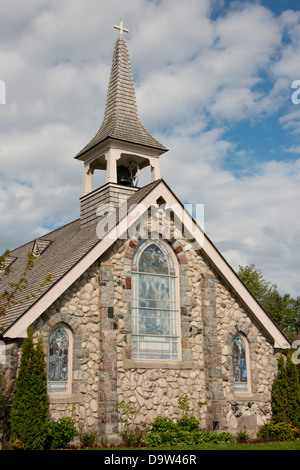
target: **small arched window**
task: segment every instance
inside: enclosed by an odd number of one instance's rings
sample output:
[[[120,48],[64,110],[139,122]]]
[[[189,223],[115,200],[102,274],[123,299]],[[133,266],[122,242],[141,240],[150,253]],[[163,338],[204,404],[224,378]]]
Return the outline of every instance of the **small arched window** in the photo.
[[[132,358],[139,359],[158,359],[179,360],[178,309],[175,268],[171,253],[165,244],[160,241],[151,241],[146,240],[137,247],[132,263]]]
[[[71,335],[69,329],[60,324],[53,328],[49,336],[48,355],[48,388],[49,392],[69,392],[71,385],[70,381],[71,365]]]
[[[234,338],[232,348],[232,358],[233,372],[234,386],[234,390],[238,392],[248,391],[248,385],[249,383],[248,372],[247,349],[246,344],[244,339],[240,334]]]

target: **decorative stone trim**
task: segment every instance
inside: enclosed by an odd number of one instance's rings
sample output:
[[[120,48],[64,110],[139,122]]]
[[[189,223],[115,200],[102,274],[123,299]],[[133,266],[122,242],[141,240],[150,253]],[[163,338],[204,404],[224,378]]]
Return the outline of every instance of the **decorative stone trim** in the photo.
[[[68,314],[59,312],[51,317],[45,324],[42,329],[44,331],[48,333],[50,332],[55,325],[62,323],[66,324],[70,329],[74,336],[76,335],[76,336],[80,334],[80,326],[76,320]]]
[[[49,394],[49,400],[50,404],[54,405],[55,404],[79,404],[84,403],[84,398],[83,394],[78,393],[76,394],[72,394],[61,396],[61,397],[56,394],[56,396],[51,396],[51,394]]]
[[[61,395],[57,393],[49,393],[49,398],[50,404],[77,403],[83,402],[83,398],[81,394],[77,392],[80,383],[81,375],[82,375],[78,369],[79,365],[79,360],[82,355],[82,338],[80,325],[78,323],[75,318],[66,313],[58,312],[49,318],[42,328],[43,336],[44,349],[46,353],[46,357],[48,358],[48,342],[50,333],[55,326],[60,324],[66,326],[69,330],[72,337],[72,343],[70,347],[70,352],[72,356],[69,360],[72,367],[71,380],[70,386],[72,390],[72,393],[62,393]]]
[[[251,343],[256,343],[255,337],[251,333],[250,329],[246,324],[240,323],[242,324],[236,324],[229,332],[227,336],[226,346],[228,347],[229,354],[227,359],[229,371],[229,380],[232,385],[231,387],[233,395],[239,399],[243,397],[250,398],[254,397],[252,388],[253,380],[253,374],[255,382],[255,376],[252,372],[253,368],[253,363],[256,362],[256,355],[251,354]],[[234,338],[239,335],[242,336],[245,340],[247,368],[248,378],[248,391],[240,391],[234,390],[233,374],[232,365],[232,347]]]

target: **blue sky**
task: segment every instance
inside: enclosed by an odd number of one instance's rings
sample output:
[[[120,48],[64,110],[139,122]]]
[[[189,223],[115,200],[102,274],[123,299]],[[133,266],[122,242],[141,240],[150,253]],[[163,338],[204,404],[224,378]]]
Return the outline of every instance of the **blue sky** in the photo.
[[[130,33],[126,35],[135,83],[139,113],[143,123],[170,151],[161,158],[162,176],[182,202],[205,205],[205,231],[233,268],[252,263],[262,270],[267,280],[277,284],[282,292],[289,292],[294,296],[300,295],[300,222],[299,218],[300,182],[300,106],[292,103],[292,82],[300,79],[300,5],[294,0],[236,1],[214,0],[112,0],[108,2],[104,0],[10,0],[3,3],[0,18],[0,79],[6,83],[6,105],[0,104],[0,249],[14,248],[78,217],[83,167],[73,158],[95,134],[102,121],[113,51],[118,32],[113,27],[122,18]],[[104,183],[104,174],[99,174],[95,180],[96,186]],[[148,183],[146,170],[141,182]]]

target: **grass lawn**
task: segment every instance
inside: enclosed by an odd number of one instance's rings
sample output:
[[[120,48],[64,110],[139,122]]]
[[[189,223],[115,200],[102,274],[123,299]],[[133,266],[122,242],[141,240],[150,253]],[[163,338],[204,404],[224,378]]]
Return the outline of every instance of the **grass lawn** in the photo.
[[[210,444],[208,443],[200,445],[182,446],[174,447],[170,446],[158,447],[134,448],[125,447],[111,448],[113,449],[108,448],[94,449],[95,450],[110,450],[114,452],[118,452],[118,450],[125,450],[132,451],[136,450],[149,451],[153,452],[154,451],[180,451],[184,450],[187,451],[216,450],[216,451],[220,450],[224,451],[225,450],[268,450],[300,450],[300,441],[299,439],[295,441],[278,442],[274,442],[251,444]]]
[[[295,440],[297,441],[277,442],[262,443],[252,444],[210,444],[208,443],[196,446],[185,446],[174,448],[172,449],[181,450],[300,450],[300,440]],[[171,450],[173,447],[164,447],[165,450]]]

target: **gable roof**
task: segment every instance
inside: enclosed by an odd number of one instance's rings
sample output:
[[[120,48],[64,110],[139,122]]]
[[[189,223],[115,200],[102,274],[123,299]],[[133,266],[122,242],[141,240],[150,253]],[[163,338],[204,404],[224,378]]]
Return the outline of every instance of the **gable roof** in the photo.
[[[37,289],[44,278],[50,271],[53,276],[53,281],[37,294],[36,298],[26,300],[13,306],[4,318],[5,324],[4,337],[25,337],[28,326],[34,321],[113,244],[115,240],[124,234],[128,228],[138,220],[144,212],[162,198],[188,230],[201,248],[201,252],[215,268],[222,278],[235,293],[247,309],[260,324],[267,334],[273,341],[275,347],[286,348],[290,346],[287,339],[259,304],[216,248],[163,180],[159,180],[142,188],[135,193],[128,200],[129,211],[123,216],[117,217],[117,223],[99,239],[96,233],[95,224],[80,230],[80,221],[77,220],[57,230],[45,235],[45,239],[53,241],[45,253],[36,260],[30,278],[28,289]],[[18,258],[14,263],[15,269],[14,274],[16,278],[20,273],[27,251],[32,248],[32,242],[13,251],[12,255]],[[0,286],[1,292],[5,287],[2,280]]]
[[[28,283],[27,289],[22,291],[16,296],[15,301],[11,306],[5,317],[0,318],[0,327],[4,327],[6,332],[13,325],[50,291],[57,283],[63,279],[70,269],[74,268],[77,264],[99,241],[95,225],[91,225],[82,227],[80,223],[80,218],[43,236],[38,239],[39,246],[47,246],[43,253],[35,259],[33,267],[27,275]],[[4,292],[10,282],[17,282],[24,270],[27,258],[27,253],[36,250],[37,240],[33,240],[22,246],[11,251],[9,259],[13,260],[13,269],[9,276],[0,275],[0,292]],[[142,188],[132,195],[128,200],[128,206],[138,204],[141,199],[154,187],[160,182],[157,181]],[[40,290],[40,285],[50,273],[52,278],[47,285]],[[35,293],[35,295],[28,298],[28,293]]]
[[[81,158],[86,152],[109,138],[115,139],[157,149],[163,152],[168,150],[146,130],[139,119],[134,86],[128,50],[126,42],[123,36],[119,36],[115,46],[106,103],[106,107],[102,124],[100,128],[92,140],[77,154],[75,158]]]

